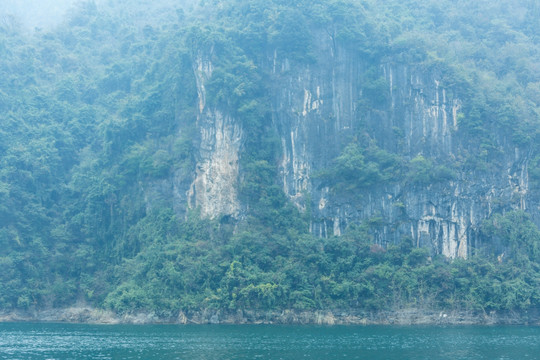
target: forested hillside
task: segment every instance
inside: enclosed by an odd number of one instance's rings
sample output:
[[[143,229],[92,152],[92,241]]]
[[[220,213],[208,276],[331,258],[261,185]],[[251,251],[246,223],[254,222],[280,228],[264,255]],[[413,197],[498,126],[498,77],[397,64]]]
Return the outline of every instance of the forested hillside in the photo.
[[[245,309],[256,311],[394,311],[406,308],[453,310],[526,312],[540,307],[540,11],[539,1],[363,0],[231,0],[171,1],[120,0],[104,2],[83,1],[71,8],[59,26],[29,29],[24,22],[0,13],[0,312],[60,308],[82,303],[123,314],[146,311],[165,318],[207,310],[231,314]]]

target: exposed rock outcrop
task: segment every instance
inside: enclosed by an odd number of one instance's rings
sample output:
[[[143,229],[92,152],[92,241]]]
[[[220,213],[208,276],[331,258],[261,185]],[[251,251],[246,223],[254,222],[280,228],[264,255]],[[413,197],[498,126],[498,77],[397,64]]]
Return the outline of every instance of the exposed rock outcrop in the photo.
[[[517,324],[540,325],[540,313],[536,311],[518,313],[512,312],[493,312],[489,313],[466,311],[444,311],[432,309],[423,309],[409,308],[375,312],[363,311],[355,312],[351,310],[343,311],[297,311],[293,310],[275,311],[264,311],[244,310],[228,313],[212,310],[205,310],[188,313],[181,312],[176,316],[159,316],[151,312],[142,312],[120,315],[113,312],[82,306],[62,309],[53,309],[29,312],[0,313],[0,322],[54,322],[104,324],[133,324],[137,325],[148,324],[302,324],[325,325],[502,325]]]
[[[319,43],[317,64],[292,66],[288,58],[275,55],[273,68],[275,124],[281,140],[283,156],[280,165],[280,177],[284,191],[299,208],[304,208],[306,193],[311,200],[312,218],[311,231],[319,236],[341,235],[349,223],[364,221],[376,217],[381,219],[377,227],[372,228],[374,240],[382,245],[399,242],[405,237],[410,237],[417,246],[428,246],[433,252],[452,258],[466,258],[477,244],[477,230],[480,223],[491,215],[495,201],[523,209],[527,207],[527,153],[502,141],[499,145],[506,153],[504,169],[495,169],[478,177],[473,169],[457,168],[455,178],[429,184],[412,184],[405,179],[394,184],[380,184],[367,188],[360,194],[338,194],[315,177],[316,172],[329,168],[346,143],[363,131],[383,149],[399,154],[409,160],[420,155],[432,160],[434,164],[455,162],[467,146],[459,127],[459,116],[462,103],[459,92],[445,87],[440,73],[436,70],[393,63],[389,60],[378,65],[378,70],[389,88],[382,94],[388,98],[382,103],[368,109],[358,105],[365,98],[362,74],[369,68],[367,62],[349,51],[336,46],[328,39]]]
[[[237,193],[237,187],[239,172],[239,155],[243,133],[240,123],[218,109],[212,109],[206,106],[206,93],[205,84],[212,75],[213,66],[210,60],[203,58],[201,54],[196,60],[194,68],[196,77],[199,101],[198,107],[199,111],[197,122],[200,133],[199,151],[198,155],[195,179],[190,188],[188,195],[189,207],[194,208],[199,208],[202,216],[214,218],[220,215],[237,216],[240,209]]]
[[[442,254],[450,258],[467,258],[479,244],[478,226],[502,204],[509,208],[529,209],[528,174],[529,153],[525,150],[515,147],[500,133],[498,146],[503,154],[502,166],[485,171],[479,176],[475,170],[461,166],[464,154],[476,150],[468,148],[467,135],[460,127],[460,113],[463,101],[459,90],[445,85],[442,73],[435,68],[405,65],[388,58],[378,64],[369,63],[359,55],[335,44],[327,34],[316,43],[316,63],[296,63],[274,50],[264,72],[269,74],[274,128],[278,135],[281,146],[278,181],[284,192],[300,210],[311,209],[311,233],[323,237],[342,235],[349,224],[379,219],[371,229],[373,241],[383,246],[410,238],[415,245],[429,247],[433,254]],[[196,171],[186,196],[176,196],[177,202],[187,199],[188,207],[200,209],[201,215],[212,218],[226,215],[238,218],[246,210],[238,198],[238,185],[242,175],[239,163],[242,156],[244,132],[241,122],[218,107],[208,105],[206,85],[215,71],[210,57],[199,53],[193,60],[198,93],[198,112],[197,123],[199,135]],[[372,185],[353,194],[341,193],[319,179],[317,173],[331,168],[345,145],[359,136],[367,136],[380,148],[399,155],[407,162],[421,155],[437,166],[441,164],[456,164],[453,177],[427,183],[415,183],[405,179]],[[374,69],[386,88],[378,88],[380,100],[369,105],[365,73]],[[176,174],[176,184],[186,174]]]

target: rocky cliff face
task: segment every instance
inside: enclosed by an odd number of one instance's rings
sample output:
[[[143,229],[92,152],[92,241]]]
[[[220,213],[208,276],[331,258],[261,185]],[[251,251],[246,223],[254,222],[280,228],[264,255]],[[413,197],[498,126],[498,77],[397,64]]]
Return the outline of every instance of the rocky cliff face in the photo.
[[[213,218],[220,215],[237,216],[240,209],[237,193],[237,188],[239,172],[239,155],[243,133],[240,123],[219,109],[213,109],[206,106],[206,91],[205,84],[212,75],[213,67],[211,60],[200,55],[195,59],[194,70],[196,78],[199,102],[198,106],[199,112],[197,120],[200,138],[195,179],[191,185],[188,194],[188,200],[189,206],[199,208],[202,216]]]
[[[266,71],[270,74],[273,124],[282,144],[278,180],[286,195],[303,211],[311,210],[310,232],[322,237],[342,234],[349,224],[369,221],[374,241],[382,246],[409,238],[418,246],[429,247],[434,254],[442,254],[450,258],[466,258],[481,244],[477,226],[502,204],[528,210],[528,151],[512,146],[501,133],[498,142],[505,166],[480,173],[459,165],[453,178],[426,184],[416,184],[405,180],[372,186],[356,194],[343,194],[335,191],[315,175],[322,170],[330,168],[344,146],[360,133],[375,141],[380,148],[399,154],[408,161],[419,155],[431,159],[435,165],[459,161],[466,151],[478,151],[467,146],[466,135],[460,128],[459,116],[463,101],[459,92],[446,87],[438,70],[400,64],[389,59],[375,65],[376,72],[386,85],[381,94],[384,100],[372,107],[361,106],[366,98],[364,76],[371,64],[359,56],[335,44],[329,36],[318,43],[316,63],[300,64],[275,51],[271,54]],[[200,56],[193,60],[199,95],[199,115],[197,121],[200,133],[198,165],[195,178],[188,193],[189,207],[199,207],[203,216],[231,215],[236,218],[242,210],[237,194],[243,133],[240,122],[219,109],[206,106],[205,82],[212,76],[212,63]]]

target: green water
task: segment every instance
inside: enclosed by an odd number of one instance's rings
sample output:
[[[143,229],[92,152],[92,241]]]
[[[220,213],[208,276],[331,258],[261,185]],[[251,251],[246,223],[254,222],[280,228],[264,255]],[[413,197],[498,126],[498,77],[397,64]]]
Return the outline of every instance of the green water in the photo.
[[[384,326],[342,326],[328,327],[306,326],[233,325],[181,326],[170,325],[156,326],[45,324],[41,323],[0,323],[0,359],[42,360],[65,359],[141,359],[149,360],[190,359],[540,359],[540,327],[406,327]]]

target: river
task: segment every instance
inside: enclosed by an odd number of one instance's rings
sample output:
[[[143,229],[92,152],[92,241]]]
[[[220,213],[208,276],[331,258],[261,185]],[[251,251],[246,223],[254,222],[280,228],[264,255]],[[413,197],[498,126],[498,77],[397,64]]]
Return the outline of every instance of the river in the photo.
[[[540,359],[540,327],[510,326],[449,326],[445,327],[427,326],[332,326],[230,325],[99,325],[32,323],[0,323],[0,359],[42,360],[119,359],[169,360],[180,359],[365,359]]]

